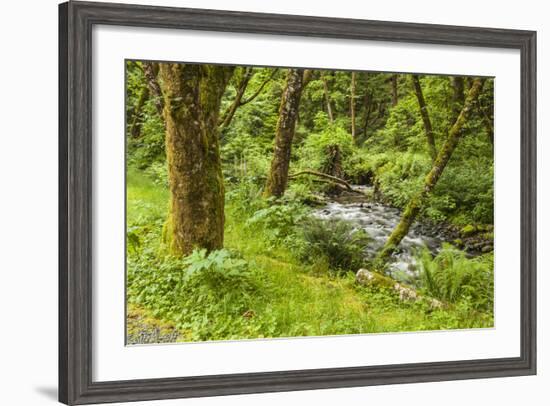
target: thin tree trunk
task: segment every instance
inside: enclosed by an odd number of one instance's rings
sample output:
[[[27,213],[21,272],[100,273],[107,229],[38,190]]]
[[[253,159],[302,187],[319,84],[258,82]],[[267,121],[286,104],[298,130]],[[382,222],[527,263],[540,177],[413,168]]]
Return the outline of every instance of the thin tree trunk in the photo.
[[[314,71],[311,69],[305,69],[303,75],[303,81],[302,86],[304,89],[313,78],[314,76]]]
[[[162,92],[159,84],[157,78],[159,70],[159,64],[152,62],[143,62],[143,71],[146,78],[149,91],[152,97],[153,102],[158,113],[161,118],[163,117],[163,107],[164,109]]]
[[[363,130],[363,135],[366,139],[367,135],[368,127],[373,104],[372,101],[372,97],[370,93],[369,94],[368,84],[368,80],[369,78],[368,73],[365,73],[365,89],[364,102],[365,114]]]
[[[139,96],[135,106],[134,107],[132,115],[132,121],[130,125],[130,135],[134,138],[139,138],[141,134],[142,120],[142,111],[146,101],[149,97],[149,89],[145,84],[142,88]]]
[[[398,103],[398,76],[397,74],[393,74],[391,77],[392,98],[392,106],[396,106]]]
[[[331,124],[333,124],[334,120],[334,117],[329,92],[328,83],[325,74],[321,75],[322,80],[325,98],[328,117]]]
[[[450,123],[454,123],[458,117],[464,104],[465,100],[465,96],[464,91],[465,87],[464,78],[460,76],[452,76],[451,79],[451,86],[453,90],[452,98],[451,100],[452,104],[451,109],[452,113]]]
[[[170,203],[169,214],[164,231],[164,239],[173,254],[182,256],[190,253],[194,248],[203,248],[213,250],[223,247],[224,211],[224,189],[218,141],[218,128],[219,110],[222,96],[234,68],[219,66],[163,63],[159,66],[165,100],[164,114],[166,126],[166,150],[170,191]]]
[[[428,109],[426,105],[418,75],[412,75],[412,79],[422,119],[424,126],[429,151],[432,161],[436,161],[437,153],[432,125],[430,119]]]
[[[450,130],[447,138],[444,144],[441,148],[431,170],[426,177],[424,183],[422,190],[414,197],[410,200],[403,213],[400,222],[395,228],[377,257],[377,261],[384,261],[391,256],[404,237],[407,235],[410,228],[420,211],[427,201],[450,159],[461,137],[462,129],[468,118],[473,107],[477,100],[484,82],[480,79],[475,79],[469,92],[464,105],[456,121]]]
[[[350,105],[351,127],[351,132],[352,138],[357,145],[356,132],[356,125],[355,102],[356,80],[356,72],[352,72],[351,74],[350,99]]]
[[[304,71],[301,69],[289,69],[287,77],[286,86],[282,96],[281,101],[275,139],[274,153],[268,177],[264,194],[267,197],[272,196],[279,197],[284,194],[288,180],[288,174],[291,152],[292,142],[294,135],[296,122],[301,95],[303,87],[303,81]]]
[[[494,131],[493,120],[487,113],[483,107],[478,103],[477,106],[478,110],[482,117],[483,122],[487,133],[488,138],[492,146],[493,144],[494,146]]]

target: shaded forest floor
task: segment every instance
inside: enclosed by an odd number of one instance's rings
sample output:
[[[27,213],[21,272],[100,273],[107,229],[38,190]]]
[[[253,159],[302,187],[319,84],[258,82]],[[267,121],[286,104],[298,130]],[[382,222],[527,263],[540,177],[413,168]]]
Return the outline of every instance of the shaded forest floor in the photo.
[[[403,302],[392,289],[365,287],[357,285],[353,271],[335,275],[329,272],[325,262],[303,263],[287,243],[267,241],[259,230],[249,227],[246,219],[236,214],[239,210],[230,199],[226,203],[225,248],[239,256],[240,260],[227,265],[228,274],[235,273],[236,285],[224,275],[212,274],[206,279],[190,282],[184,276],[186,265],[176,259],[166,259],[161,242],[163,224],[167,213],[168,191],[164,185],[157,184],[135,171],[130,170],[127,179],[128,269],[128,308],[127,321],[128,343],[224,340],[272,337],[312,336],[493,327],[493,312],[477,312],[464,301],[445,308],[432,308],[427,301]],[[244,265],[246,270],[236,274]]]

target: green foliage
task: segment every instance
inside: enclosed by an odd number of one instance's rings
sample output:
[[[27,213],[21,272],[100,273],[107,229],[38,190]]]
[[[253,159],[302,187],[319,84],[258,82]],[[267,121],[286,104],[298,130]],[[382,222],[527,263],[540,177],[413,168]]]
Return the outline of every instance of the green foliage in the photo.
[[[234,317],[239,318],[245,312],[256,289],[255,282],[247,262],[226,250],[211,251],[208,255],[205,250],[196,250],[190,255],[182,259],[166,256],[161,259],[151,256],[129,258],[128,293],[134,304],[147,308],[155,317],[174,322],[177,328],[184,331],[194,340],[207,340],[225,332],[226,327],[216,324],[212,325],[212,320],[221,319],[226,321]]]
[[[289,200],[283,201],[272,199],[268,199],[268,206],[253,213],[251,217],[245,223],[248,228],[253,229],[261,234],[265,240],[272,244],[286,244],[290,246],[295,245],[297,230],[297,226],[307,215],[308,209],[299,203]]]
[[[436,298],[449,303],[455,303],[466,302],[469,307],[478,311],[491,311],[493,307],[494,287],[493,264],[493,255],[489,254],[471,259],[466,258],[464,253],[450,245],[445,245],[440,253],[433,259],[428,250],[423,251],[420,257],[421,279],[423,287],[429,295]]]
[[[322,132],[310,134],[304,142],[299,151],[299,166],[316,170],[323,171],[330,165],[329,160],[328,148],[331,146],[338,146],[340,151],[343,167],[345,169],[355,149],[351,135],[343,127],[336,125],[327,125]]]
[[[326,259],[330,269],[336,272],[357,271],[365,261],[365,249],[371,239],[364,230],[354,228],[350,223],[343,220],[333,219],[325,220],[314,218],[309,218],[303,223],[302,230],[304,242],[300,254],[301,258],[309,263],[314,262],[322,258]]]

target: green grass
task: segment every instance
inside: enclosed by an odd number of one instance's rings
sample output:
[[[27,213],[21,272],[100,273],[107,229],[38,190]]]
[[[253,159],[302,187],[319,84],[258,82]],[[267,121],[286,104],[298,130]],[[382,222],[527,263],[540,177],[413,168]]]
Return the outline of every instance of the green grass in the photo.
[[[134,311],[142,312],[145,318],[151,318],[177,327],[181,341],[193,341],[279,337],[310,336],[486,327],[493,326],[492,312],[478,312],[465,302],[458,302],[443,309],[433,309],[424,301],[404,304],[392,291],[360,287],[355,283],[353,273],[349,272],[339,276],[329,272],[327,261],[321,258],[317,262],[306,264],[301,262],[292,247],[295,236],[275,241],[266,239],[259,225],[250,227],[237,202],[227,201],[226,209],[225,247],[231,255],[244,260],[239,281],[236,285],[224,273],[225,263],[220,263],[218,272],[191,279],[186,277],[186,267],[182,260],[167,256],[160,241],[163,225],[167,210],[168,191],[138,172],[129,170],[127,178],[128,268],[128,301]]]

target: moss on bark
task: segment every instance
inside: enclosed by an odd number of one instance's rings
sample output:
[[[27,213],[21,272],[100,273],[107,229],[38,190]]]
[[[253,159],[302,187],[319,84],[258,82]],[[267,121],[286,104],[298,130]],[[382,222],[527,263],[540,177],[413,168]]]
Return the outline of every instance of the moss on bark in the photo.
[[[166,127],[166,150],[170,191],[170,210],[164,232],[164,237],[172,253],[176,255],[187,255],[195,248],[217,249],[223,247],[224,209],[224,189],[220,158],[218,138],[218,125],[220,102],[233,68],[220,66],[164,63],[159,66],[164,100],[164,115]]]
[[[264,193],[266,197],[272,196],[279,197],[283,195],[287,185],[292,143],[295,131],[296,122],[301,95],[303,87],[303,81],[304,71],[301,69],[289,69],[286,86],[282,96],[281,101],[275,139],[274,153]]]

